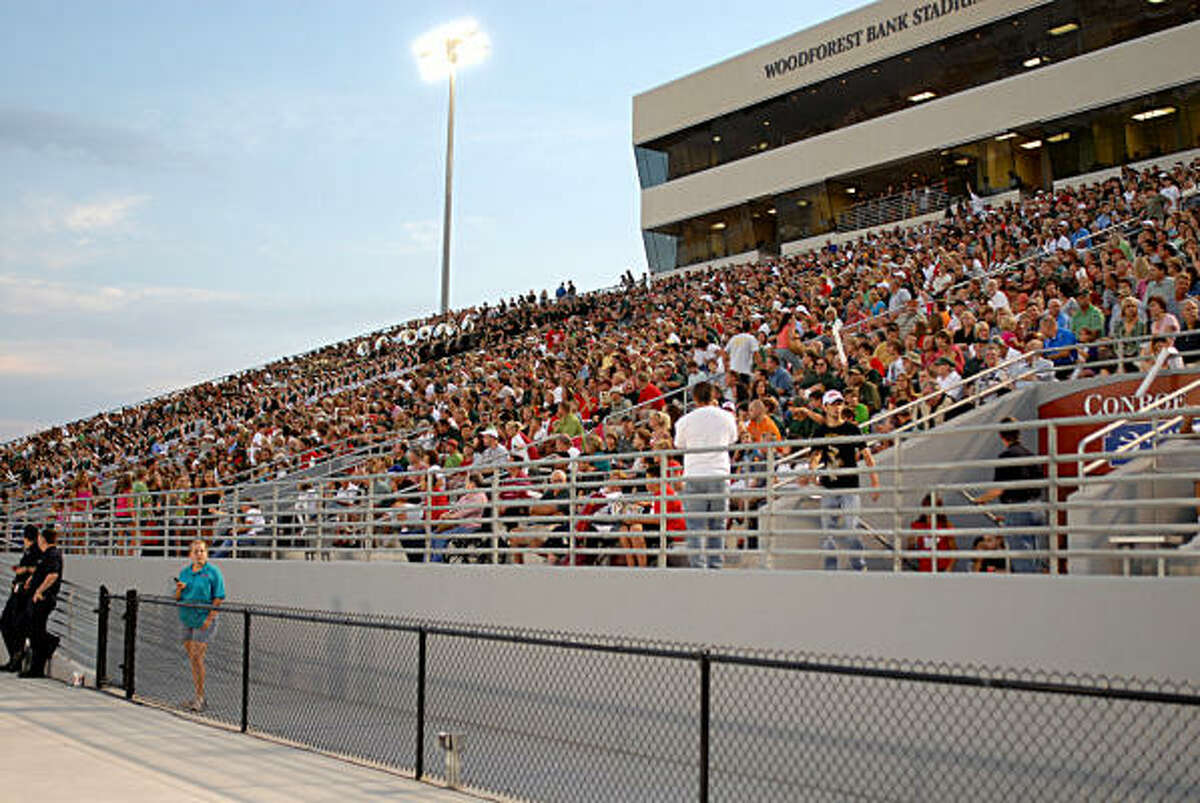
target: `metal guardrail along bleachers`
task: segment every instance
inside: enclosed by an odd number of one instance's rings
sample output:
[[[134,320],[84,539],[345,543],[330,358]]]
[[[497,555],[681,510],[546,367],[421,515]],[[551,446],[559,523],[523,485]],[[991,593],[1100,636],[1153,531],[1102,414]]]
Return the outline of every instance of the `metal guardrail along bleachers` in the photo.
[[[120,508],[115,497],[96,497],[88,510],[71,512],[69,499],[58,504],[62,546],[68,553],[127,557],[184,555],[192,538],[205,538],[215,559],[335,559],[641,566],[683,565],[700,553],[716,552],[730,568],[812,568],[864,558],[872,569],[900,571],[920,560],[932,571],[970,571],[979,559],[1033,559],[1048,573],[1066,572],[1072,559],[1107,558],[1110,566],[1159,567],[1160,573],[1194,574],[1200,549],[1182,548],[1197,532],[1195,483],[1200,482],[1200,441],[1169,431],[1139,443],[1137,452],[1116,444],[1102,451],[1060,452],[1060,434],[1075,427],[1179,419],[1189,423],[1200,408],[1185,405],[1190,393],[1170,404],[1139,412],[1008,424],[970,422],[863,436],[877,447],[878,468],[815,469],[807,459],[788,459],[819,442],[743,443],[734,446],[726,493],[729,509],[699,516],[686,511],[698,498],[688,492],[680,468],[685,453],[675,450],[549,458],[519,465],[345,475],[329,480],[272,483],[268,495],[236,487],[150,495],[138,506]],[[858,475],[862,488],[845,491],[858,499],[860,530],[834,532],[821,522],[822,477]],[[1018,503],[989,505],[990,519],[965,499],[997,485],[991,478],[998,467],[1022,462],[1039,468],[1042,479],[1011,486],[1038,498]],[[1050,454],[1013,462],[990,458],[960,459],[952,445],[965,438],[1002,448],[999,431],[1019,428],[1027,445],[1043,439]],[[952,529],[936,533],[955,539],[953,549],[919,540],[933,534],[916,520],[934,511],[921,503],[926,493]],[[997,529],[995,518],[1032,513],[1038,520],[1020,531],[1037,539],[1033,552],[1014,546],[1011,528]],[[724,522],[719,548],[688,540],[705,518]],[[1118,518],[1099,525],[1076,513],[1104,508],[1096,488],[1117,500]],[[7,534],[31,516],[42,522],[53,509],[8,514]],[[1131,553],[1128,542],[1108,542],[1109,536],[1156,536]],[[1169,447],[1173,468],[1159,472],[1154,462]],[[1142,491],[1173,482],[1171,494]],[[1105,472],[1081,470],[1104,460]],[[855,536],[864,543],[861,550],[845,539]],[[1091,490],[1086,502],[1071,496]],[[932,455],[913,463],[912,454]]]

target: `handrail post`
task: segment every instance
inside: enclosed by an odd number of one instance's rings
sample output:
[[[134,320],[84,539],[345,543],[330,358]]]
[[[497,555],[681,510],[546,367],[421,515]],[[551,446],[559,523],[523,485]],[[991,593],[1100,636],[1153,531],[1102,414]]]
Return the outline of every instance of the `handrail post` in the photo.
[[[240,514],[239,486],[233,485],[232,494],[233,499],[230,532],[230,539],[232,544],[231,557],[235,558],[239,558],[239,543],[240,539],[238,531],[239,518]]]
[[[902,552],[904,545],[901,533],[902,525],[902,519],[901,510],[903,499],[901,487],[902,483],[902,456],[905,433],[896,432],[896,445],[895,445],[892,477],[893,487],[892,491],[893,507],[892,524],[893,562],[893,572],[900,572],[903,568],[903,557]]]
[[[103,688],[107,681],[108,626],[110,613],[110,594],[106,586],[101,585],[99,591],[99,602],[97,610],[97,630],[95,676],[95,684],[97,689]]]
[[[930,504],[928,516],[929,516],[930,529],[931,573],[935,574],[939,572],[938,565],[937,555],[938,545],[938,530],[940,523],[937,512],[938,502],[938,497],[936,487],[930,490]],[[919,570],[919,561],[917,567]]]
[[[499,530],[501,526],[499,481],[500,477],[500,468],[495,466],[492,472],[490,493],[491,499],[490,511],[491,537],[491,565],[496,565],[500,564],[499,545]]]
[[[163,557],[168,559],[172,556],[171,549],[171,525],[173,502],[176,494],[172,491],[164,494],[163,499],[162,536],[162,543]]]
[[[278,557],[278,529],[280,513],[279,486],[279,482],[272,482],[272,489],[271,531],[271,545],[270,558],[275,561]]]
[[[764,512],[771,517],[773,523],[775,516],[776,488],[775,478],[777,469],[776,462],[776,452],[774,448],[767,447],[767,462],[765,484],[765,500],[756,518],[757,542],[760,550],[764,551],[766,556],[762,564],[767,568],[772,568],[773,560],[771,556],[772,551],[773,533],[764,528]]]
[[[1059,520],[1058,433],[1056,422],[1052,419],[1048,423],[1047,435],[1048,483],[1049,504],[1048,509],[1048,516],[1050,528],[1048,541],[1049,555],[1049,574],[1058,574]],[[1081,469],[1078,463],[1077,471]]]
[[[375,484],[373,475],[367,478],[366,515],[365,513],[366,524],[363,547],[373,553],[375,544],[374,539],[374,512],[375,508],[374,491]],[[373,554],[368,554],[368,559],[373,558]]]
[[[248,706],[251,634],[251,612],[247,607],[243,612],[242,672],[241,683],[241,710],[240,731],[246,734],[248,726]]]
[[[424,762],[424,743],[426,692],[427,640],[427,630],[421,626],[418,630],[417,702],[416,732],[415,779],[419,781],[423,778]]]
[[[667,564],[667,550],[669,534],[667,511],[668,500],[667,493],[667,457],[665,453],[659,455],[659,505],[660,509],[659,518],[659,551],[657,562],[658,568],[665,568]]]
[[[574,566],[575,564],[577,542],[576,537],[576,508],[577,480],[577,463],[570,461],[568,467],[568,565]]]
[[[123,684],[126,699],[132,699],[135,693],[136,647],[138,616],[138,597],[136,589],[128,589],[125,596],[125,609]]]
[[[706,649],[699,653],[700,683],[700,717],[699,725],[700,729],[699,750],[699,798],[702,803],[706,803],[709,796],[710,701],[711,666],[710,655]]]
[[[429,472],[425,473],[426,480],[425,501],[424,530],[423,562],[428,563],[432,561],[432,539],[433,527],[432,523],[434,515],[433,491],[432,484],[434,475]]]

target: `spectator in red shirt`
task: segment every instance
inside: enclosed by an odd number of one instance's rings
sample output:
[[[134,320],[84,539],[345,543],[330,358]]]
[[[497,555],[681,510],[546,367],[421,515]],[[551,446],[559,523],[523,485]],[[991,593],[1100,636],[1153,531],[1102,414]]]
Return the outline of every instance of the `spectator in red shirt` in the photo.
[[[666,403],[662,396],[662,391],[651,381],[650,376],[646,373],[642,372],[637,374],[637,383],[641,388],[637,400],[637,404],[644,404],[649,402],[649,406],[655,410],[660,410],[664,409]]]
[[[950,535],[931,532],[927,535],[911,536],[906,547],[910,550],[931,551],[943,552],[957,549],[955,538]],[[931,512],[923,512],[910,524],[910,528],[915,530],[944,531],[954,529],[944,515],[932,511],[932,496],[926,493],[920,505]],[[937,557],[937,569],[939,573],[952,571],[956,559]],[[918,572],[933,572],[933,558],[921,557],[918,562]],[[939,499],[937,507],[942,506]]]

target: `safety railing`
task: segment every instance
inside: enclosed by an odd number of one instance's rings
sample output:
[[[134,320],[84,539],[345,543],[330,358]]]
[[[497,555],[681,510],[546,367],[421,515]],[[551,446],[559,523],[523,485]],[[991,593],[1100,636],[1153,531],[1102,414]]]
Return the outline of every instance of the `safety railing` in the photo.
[[[948,191],[946,181],[935,184],[858,202],[838,213],[836,227],[837,232],[849,232],[897,222],[922,215],[944,211],[955,200]]]
[[[803,799],[813,793],[840,798],[1010,800],[1016,798],[1183,799],[1200,784],[1196,729],[1200,693],[1186,682],[1065,675],[1031,669],[969,666],[731,648],[229,603],[217,609],[205,656],[204,711],[187,715],[254,736],[273,738],[493,797],[545,800]],[[102,593],[97,655],[120,655],[120,672],[96,674],[130,699],[170,708],[195,695],[194,678],[177,638],[182,613],[207,607],[131,590],[120,596]]]
[[[1068,418],[1018,424],[987,424],[771,444],[739,443],[731,448],[731,469],[697,485],[680,466],[704,450],[582,455],[483,470],[471,468],[355,476],[325,482],[275,483],[268,497],[250,497],[239,487],[152,495],[150,505],[130,508],[115,497],[94,498],[91,508],[59,523],[61,546],[69,553],[132,557],[182,556],[193,538],[205,539],[215,559],[341,559],[658,567],[696,565],[760,568],[861,568],[901,570],[905,561],[950,560],[954,571],[969,571],[980,558],[1019,562],[1017,571],[1068,572],[1070,560],[1108,559],[1099,573],[1160,560],[1164,571],[1191,573],[1200,550],[1179,548],[1197,534],[1195,485],[1200,473],[1184,466],[1164,472],[1119,465],[1132,456],[1121,446],[1083,455],[1057,449],[1062,432],[1123,421],[1155,423],[1200,412],[1190,391],[1169,404],[1132,414]],[[997,433],[1021,429],[1036,451],[1026,459],[977,458],[981,436],[993,436],[997,454],[1003,445]],[[1135,456],[1195,460],[1200,442],[1187,438],[1150,445]],[[878,465],[831,466],[825,455],[840,445],[878,450]],[[981,487],[1004,492],[987,511],[1006,520],[1000,529],[961,496],[964,491],[976,497]],[[953,523],[952,548],[940,547],[926,522],[938,514]],[[42,525],[66,509],[60,506],[8,517],[8,531],[28,519]],[[1157,537],[1158,547],[1129,554],[1113,535]],[[1082,470],[1097,459],[1113,462],[1115,470],[1103,475]],[[810,459],[791,464],[789,454],[806,448]],[[859,522],[869,525],[877,535],[864,544]],[[1028,468],[1036,478],[1005,479]],[[1044,442],[1046,454],[1037,454],[1033,438]],[[1092,497],[1104,490],[1111,501]],[[1179,485],[1168,493],[1163,482]]]

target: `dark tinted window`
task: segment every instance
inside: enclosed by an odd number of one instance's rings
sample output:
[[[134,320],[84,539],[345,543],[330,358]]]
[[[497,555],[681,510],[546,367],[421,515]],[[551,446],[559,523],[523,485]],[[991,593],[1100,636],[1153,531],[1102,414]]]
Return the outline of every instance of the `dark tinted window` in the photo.
[[[1158,4],[1140,0],[1060,0],[955,36],[929,46],[800,89],[754,106],[636,147],[640,183],[644,188],[910,107],[921,93],[932,92],[938,98],[1195,20],[1200,14],[1198,0],[1164,0]]]
[[[905,219],[939,210],[924,187],[944,187],[953,198],[963,198],[970,190],[985,195],[1016,188],[1032,190],[1049,186],[1056,180],[1200,147],[1200,83],[1196,83],[1079,114],[1024,126],[970,143],[928,153],[773,196],[646,232],[647,258],[653,273],[759,249],[774,251],[780,244],[832,232],[840,221],[860,219],[856,211],[874,212],[873,206],[891,204]]]

